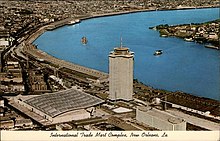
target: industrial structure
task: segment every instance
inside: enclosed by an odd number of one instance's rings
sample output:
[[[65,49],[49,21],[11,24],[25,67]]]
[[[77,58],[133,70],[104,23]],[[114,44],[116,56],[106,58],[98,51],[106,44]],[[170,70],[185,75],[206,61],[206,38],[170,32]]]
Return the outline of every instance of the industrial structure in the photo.
[[[76,120],[82,119],[89,118],[91,114],[86,111],[85,109],[92,107],[93,107],[102,103],[104,101],[100,99],[94,96],[93,96],[81,91],[73,89],[69,89],[67,90],[61,91],[53,93],[47,93],[43,95],[37,95],[21,96],[21,95],[14,97],[14,99],[12,103],[9,104],[16,106],[21,112],[23,108],[24,109],[26,110],[26,114],[33,118],[35,118],[33,116],[37,114],[40,118],[41,116],[42,122],[45,118],[48,122],[44,124],[51,124],[70,121],[74,119]]]
[[[151,107],[138,107],[136,111],[136,120],[140,122],[148,125],[152,127],[154,127],[160,130],[175,131],[185,131],[186,129],[186,121],[183,119],[176,116],[170,114],[164,111],[159,110]]]
[[[133,69],[134,57],[134,53],[129,51],[129,48],[125,47],[122,46],[122,40],[121,43],[120,47],[114,48],[114,51],[110,52],[109,59],[109,99],[112,100],[125,100],[127,101],[132,100],[133,90]]]

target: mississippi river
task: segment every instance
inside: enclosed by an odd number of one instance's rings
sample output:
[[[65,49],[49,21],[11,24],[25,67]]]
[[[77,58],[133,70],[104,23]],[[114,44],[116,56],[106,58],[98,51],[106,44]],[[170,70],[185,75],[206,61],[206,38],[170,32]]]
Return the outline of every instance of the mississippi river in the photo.
[[[199,23],[214,20],[220,17],[218,8],[210,8],[208,9],[176,10],[172,11],[161,11],[141,12],[137,13],[114,16],[97,18],[85,20],[78,24],[70,26],[65,26],[55,30],[46,32],[37,39],[34,43],[38,45],[38,48],[58,58],[84,66],[96,69],[104,72],[108,72],[108,54],[115,47],[120,45],[120,36],[123,36],[123,45],[126,46],[135,53],[134,77],[145,84],[155,88],[164,89],[172,91],[181,91],[193,94],[194,95],[211,98],[217,100],[220,93],[220,52],[217,50],[205,48],[204,45],[192,42],[186,42],[181,39],[172,37],[170,38],[162,38],[157,31],[151,30],[148,28],[161,24],[167,24],[172,25],[176,24]],[[88,40],[88,45],[81,45],[81,39],[85,35]],[[154,52],[159,49],[163,50],[163,54],[159,56],[153,56]]]

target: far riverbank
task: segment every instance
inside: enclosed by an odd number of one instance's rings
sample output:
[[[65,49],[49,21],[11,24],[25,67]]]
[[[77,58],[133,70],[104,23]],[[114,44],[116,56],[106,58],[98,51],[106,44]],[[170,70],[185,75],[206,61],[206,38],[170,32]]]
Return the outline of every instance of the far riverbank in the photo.
[[[130,14],[134,13],[143,12],[160,11],[165,11],[182,10],[199,9],[216,8],[218,8],[218,6],[203,6],[199,7],[184,7],[169,9],[157,9],[159,8],[141,9],[125,11],[116,12],[97,14],[93,13],[89,15],[80,15],[73,18],[69,18],[58,21],[49,24],[41,28],[45,28],[45,30],[53,30],[60,27],[68,25],[70,25],[70,21],[71,22],[75,20],[81,20],[79,21],[86,20],[96,18],[112,16],[122,15],[126,14]],[[41,35],[40,33],[37,38]],[[73,24],[75,24],[74,22]]]
[[[217,20],[205,22],[206,23],[192,23],[188,24],[170,25],[167,24],[163,25],[158,25],[154,27],[149,27],[149,29],[151,29],[158,30],[160,34],[161,37],[176,37],[184,39],[185,41],[192,42],[196,41],[195,42],[203,44],[212,44],[212,46],[210,45],[205,45],[205,47],[213,48],[214,49],[218,49],[220,48],[219,43],[219,31],[220,19],[217,19]]]

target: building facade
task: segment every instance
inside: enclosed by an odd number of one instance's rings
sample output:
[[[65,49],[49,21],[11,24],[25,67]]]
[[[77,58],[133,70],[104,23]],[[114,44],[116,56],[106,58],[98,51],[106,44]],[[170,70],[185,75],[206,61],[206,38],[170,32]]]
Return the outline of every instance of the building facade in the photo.
[[[37,71],[31,71],[30,74],[30,79],[31,89],[33,92],[42,91],[46,91],[48,90],[46,82],[44,80],[44,75],[41,73]]]
[[[125,100],[127,101],[132,100],[133,90],[133,71],[134,57],[134,53],[129,51],[129,49],[121,46],[117,48],[114,48],[114,51],[110,52],[109,59],[109,99],[112,100]]]

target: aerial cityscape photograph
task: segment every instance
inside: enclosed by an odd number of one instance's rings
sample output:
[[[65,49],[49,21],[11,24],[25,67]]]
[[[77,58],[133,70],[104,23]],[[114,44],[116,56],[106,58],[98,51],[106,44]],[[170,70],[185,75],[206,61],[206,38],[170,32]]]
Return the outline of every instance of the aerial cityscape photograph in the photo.
[[[129,137],[138,137],[159,136],[150,131],[219,131],[220,127],[220,36],[219,28],[220,24],[219,8],[220,4],[219,0],[84,0],[0,0],[0,131],[85,131],[79,134],[66,136],[103,137],[128,137],[123,131],[143,131],[140,135],[131,133]],[[51,137],[62,137],[64,134],[50,133]],[[86,131],[101,131],[94,135],[88,134]]]

